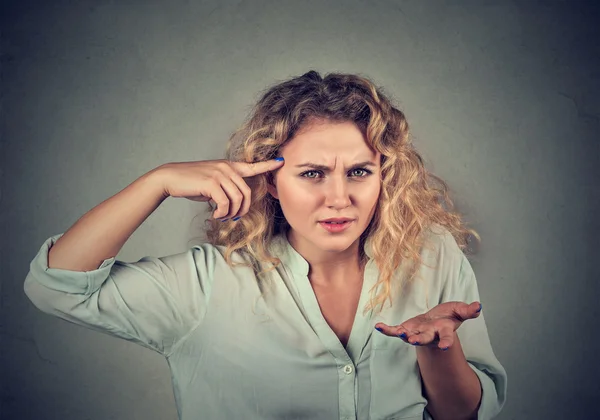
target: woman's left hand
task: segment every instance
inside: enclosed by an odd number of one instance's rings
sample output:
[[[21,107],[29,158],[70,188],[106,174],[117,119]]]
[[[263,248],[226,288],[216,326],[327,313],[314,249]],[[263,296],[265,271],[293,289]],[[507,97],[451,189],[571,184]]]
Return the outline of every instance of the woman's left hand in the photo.
[[[465,320],[479,317],[482,305],[478,302],[474,302],[469,305],[463,302],[455,301],[452,302],[445,302],[436,306],[427,312],[412,318],[396,326],[389,326],[383,323],[377,323],[374,327],[381,332],[389,336],[399,337],[404,341],[410,344],[428,347],[436,347],[446,351],[454,342],[454,333]]]

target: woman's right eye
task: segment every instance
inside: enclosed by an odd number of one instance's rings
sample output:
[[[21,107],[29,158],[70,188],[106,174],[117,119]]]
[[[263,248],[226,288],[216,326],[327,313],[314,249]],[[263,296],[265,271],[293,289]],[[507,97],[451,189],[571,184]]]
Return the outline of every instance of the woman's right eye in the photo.
[[[311,170],[309,171],[303,172],[303,173],[299,175],[306,178],[316,178],[312,176],[306,176],[306,174],[313,173],[317,173],[320,171]]]

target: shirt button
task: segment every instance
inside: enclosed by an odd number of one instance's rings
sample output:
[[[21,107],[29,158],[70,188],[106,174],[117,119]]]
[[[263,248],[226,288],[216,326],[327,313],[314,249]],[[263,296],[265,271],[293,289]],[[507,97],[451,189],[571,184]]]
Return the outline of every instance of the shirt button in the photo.
[[[351,364],[347,364],[349,365],[344,366],[343,371],[347,374],[351,374],[353,371],[353,366]]]

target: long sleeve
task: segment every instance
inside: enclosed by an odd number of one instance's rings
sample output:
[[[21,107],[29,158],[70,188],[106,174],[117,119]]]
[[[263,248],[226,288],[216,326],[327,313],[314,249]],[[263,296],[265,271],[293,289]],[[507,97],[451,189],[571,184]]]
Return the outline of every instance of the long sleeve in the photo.
[[[469,365],[478,376],[482,389],[482,397],[477,419],[491,419],[498,415],[506,401],[507,383],[507,373],[496,357],[492,349],[484,317],[485,305],[483,301],[483,311],[477,318],[467,320],[458,328],[457,333],[467,361]],[[474,272],[468,260],[456,245],[456,250],[460,251],[460,258],[453,259],[457,264],[451,264],[449,270],[445,273],[446,279],[442,291],[440,303],[451,301],[459,301],[469,303],[480,300],[478,289]],[[432,419],[426,411],[425,419]]]
[[[176,345],[200,323],[205,313],[212,285],[212,277],[214,270],[214,255],[210,244],[195,246],[185,252],[164,257],[144,257],[133,263],[124,262],[111,258],[107,259],[95,270],[83,272],[52,268],[48,268],[48,251],[63,234],[58,234],[47,239],[30,264],[30,270],[24,282],[24,292],[37,308],[44,312],[82,326],[140,344],[167,356]]]

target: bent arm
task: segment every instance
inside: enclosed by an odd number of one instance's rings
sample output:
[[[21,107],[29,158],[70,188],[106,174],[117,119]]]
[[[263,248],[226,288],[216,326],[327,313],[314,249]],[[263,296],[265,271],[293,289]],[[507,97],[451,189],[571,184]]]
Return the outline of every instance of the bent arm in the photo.
[[[143,222],[167,197],[162,186],[162,177],[161,166],[142,176],[115,195],[104,201],[85,214],[72,226],[65,232],[51,248],[48,255],[48,267],[81,272],[95,270],[105,260],[116,256],[126,241]]]
[[[36,307],[44,312],[82,326],[141,344],[166,356],[200,321],[205,313],[211,285],[214,266],[214,249],[208,244],[195,247],[184,252],[160,258],[148,256],[132,263],[116,260],[115,256],[128,238],[168,195],[163,194],[161,173],[159,167],[138,179],[120,192],[97,206],[87,213],[65,233],[52,236],[46,240],[33,260],[23,286],[25,294]]]

